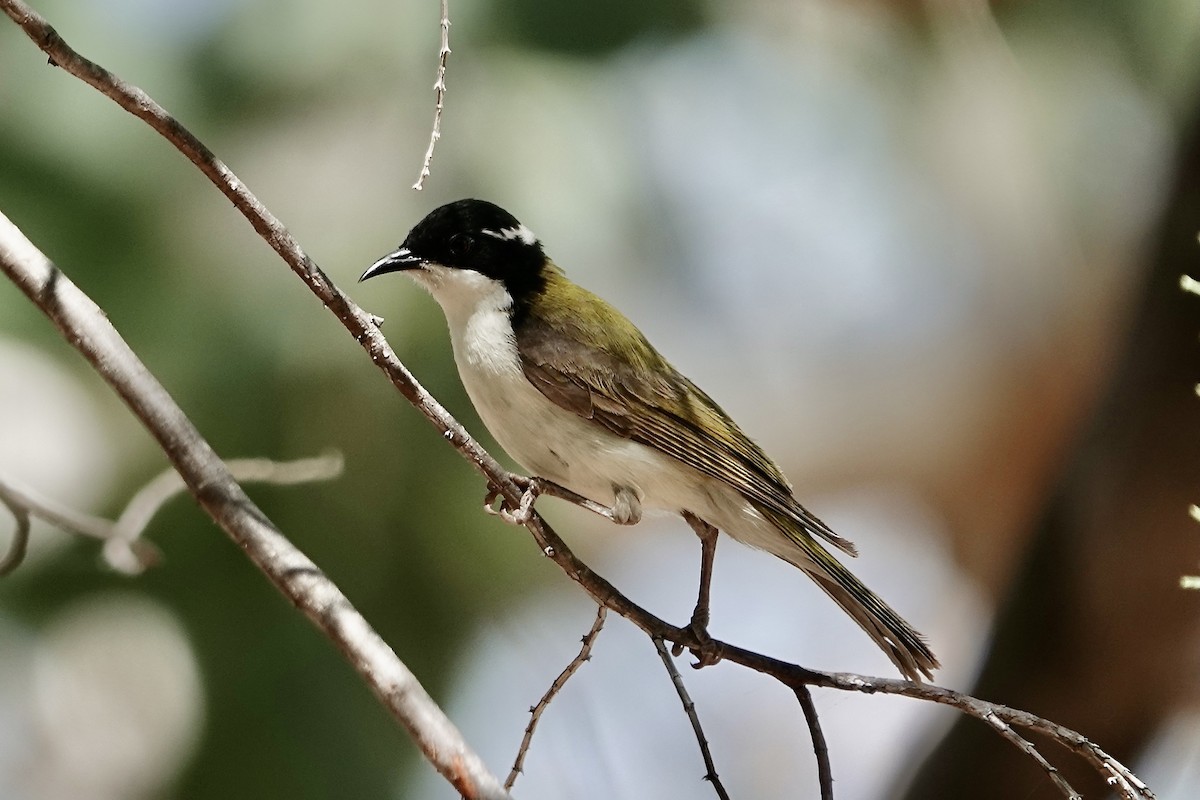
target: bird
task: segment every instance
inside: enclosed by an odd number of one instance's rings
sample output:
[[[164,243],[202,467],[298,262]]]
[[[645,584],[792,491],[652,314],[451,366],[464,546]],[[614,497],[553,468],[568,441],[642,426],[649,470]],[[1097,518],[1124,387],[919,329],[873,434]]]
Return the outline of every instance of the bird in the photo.
[[[546,254],[539,237],[507,211],[486,200],[464,199],[435,208],[413,227],[400,245],[362,272],[360,282],[388,273],[403,272],[431,294],[445,314],[460,380],[482,421],[502,448],[532,476],[521,504],[526,510],[538,493],[558,494],[587,502],[618,524],[636,524],[646,509],[682,515],[699,535],[702,546],[700,591],[690,627],[702,646],[697,654],[701,667],[720,658],[706,651],[711,573],[718,531],[800,568],[871,637],[908,681],[930,679],[940,664],[921,634],[851,572],[825,545],[855,557],[855,547],[800,504],[783,472],[710,396],[671,365],[628,318],[607,302],[571,280]]]

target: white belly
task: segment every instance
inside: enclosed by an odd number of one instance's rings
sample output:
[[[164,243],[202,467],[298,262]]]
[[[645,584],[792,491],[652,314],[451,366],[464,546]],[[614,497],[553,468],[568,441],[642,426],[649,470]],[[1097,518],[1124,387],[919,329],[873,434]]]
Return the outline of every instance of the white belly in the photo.
[[[483,422],[506,452],[532,474],[560,484],[603,505],[612,506],[616,487],[632,488],[646,507],[675,511],[696,506],[699,474],[654,449],[614,435],[598,424],[556,406],[530,383],[521,369],[506,310],[475,306],[459,326],[451,325],[455,358],[463,384]]]
[[[493,377],[484,378],[475,371],[459,367],[467,391],[486,426],[506,452],[533,475],[547,479],[611,508],[617,487],[628,487],[636,493],[645,509],[672,512],[690,511],[744,544],[767,551],[801,566],[805,557],[737,491],[645,445],[615,436],[599,425],[562,409],[545,398],[521,373],[498,381]]]
[[[505,374],[483,374],[477,369],[460,361],[459,368],[464,385],[483,422],[505,451],[532,474],[555,482],[605,505],[612,505],[615,488],[624,486],[633,489],[646,506],[677,512],[687,504],[695,483],[688,474],[691,470],[674,460],[646,446],[614,435],[596,423],[582,418],[553,404],[533,386],[519,369]]]

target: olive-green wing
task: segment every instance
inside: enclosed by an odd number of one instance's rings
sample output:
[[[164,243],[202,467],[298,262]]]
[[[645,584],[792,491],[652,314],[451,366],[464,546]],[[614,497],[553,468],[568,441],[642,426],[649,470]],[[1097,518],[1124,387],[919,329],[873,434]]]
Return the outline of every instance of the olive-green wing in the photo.
[[[581,344],[579,336],[563,335],[563,331],[535,323],[523,325],[517,332],[522,369],[527,379],[554,404],[601,425],[617,435],[650,446],[711,477],[729,484],[749,500],[794,520],[809,534],[823,538],[850,555],[858,554],[853,544],[839,535],[795,501],[786,477],[758,446],[744,434],[727,414],[708,396],[662,358],[631,324],[621,318],[618,333],[638,340],[621,351],[638,353],[643,357],[636,365],[607,351]]]

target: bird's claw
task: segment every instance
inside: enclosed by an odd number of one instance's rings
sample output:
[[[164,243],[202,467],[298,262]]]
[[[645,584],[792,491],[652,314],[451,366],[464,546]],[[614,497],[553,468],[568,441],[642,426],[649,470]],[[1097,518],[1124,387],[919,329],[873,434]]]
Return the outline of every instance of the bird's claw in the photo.
[[[684,630],[690,632],[697,641],[697,646],[689,646],[685,648],[698,660],[691,665],[694,670],[714,665],[721,660],[720,647],[708,632],[706,615],[695,613],[689,625]],[[677,643],[672,646],[672,654],[677,657],[681,655],[685,649],[684,645]]]
[[[495,485],[489,484],[484,506],[486,512],[499,517],[507,523],[520,526],[527,524],[533,513],[533,506],[540,492],[540,486],[535,479],[513,476],[512,481],[524,490],[518,507],[514,510],[509,508],[507,501]]]

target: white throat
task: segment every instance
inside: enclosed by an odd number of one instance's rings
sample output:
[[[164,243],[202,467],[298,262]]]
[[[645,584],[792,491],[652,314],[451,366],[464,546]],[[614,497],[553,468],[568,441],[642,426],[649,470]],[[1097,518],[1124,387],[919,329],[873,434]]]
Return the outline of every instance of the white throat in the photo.
[[[473,375],[511,376],[522,375],[510,315],[514,300],[502,283],[474,271],[448,268],[434,264],[408,273],[414,280],[428,290],[444,311],[450,332],[457,366],[470,393]]]

